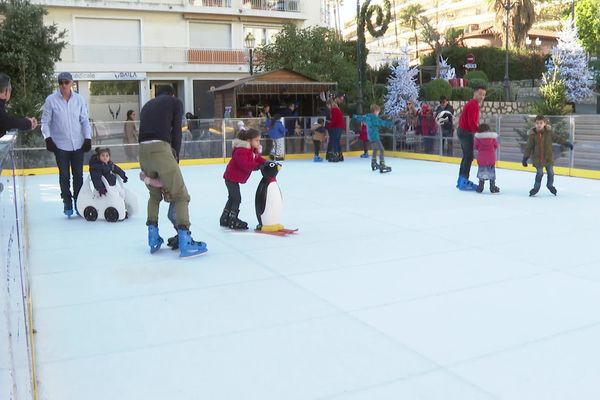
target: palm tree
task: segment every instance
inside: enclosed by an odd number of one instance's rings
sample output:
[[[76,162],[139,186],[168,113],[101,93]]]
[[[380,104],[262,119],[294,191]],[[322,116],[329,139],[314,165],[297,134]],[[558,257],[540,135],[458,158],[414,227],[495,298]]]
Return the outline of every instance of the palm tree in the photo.
[[[518,47],[524,47],[527,35],[535,20],[535,8],[532,0],[512,0],[511,8],[509,16],[510,20],[510,30],[509,39],[513,46]],[[502,41],[505,40],[505,34],[506,12],[505,8],[508,0],[490,0],[491,9],[496,13],[496,27],[501,33]]]
[[[415,42],[415,46],[416,58],[419,59],[418,40],[417,29],[421,22],[421,15],[424,11],[423,7],[419,4],[413,4],[403,9],[399,17],[402,24],[412,30],[414,34]]]

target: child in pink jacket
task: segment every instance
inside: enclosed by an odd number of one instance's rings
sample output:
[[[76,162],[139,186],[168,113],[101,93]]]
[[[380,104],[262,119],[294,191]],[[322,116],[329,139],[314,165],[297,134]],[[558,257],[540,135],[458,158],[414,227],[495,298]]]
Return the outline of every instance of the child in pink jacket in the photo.
[[[478,132],[475,134],[474,149],[478,151],[477,155],[478,171],[477,176],[479,180],[478,186],[475,190],[479,193],[483,192],[485,180],[490,180],[490,193],[497,193],[501,190],[495,185],[496,176],[495,171],[496,155],[496,151],[498,147],[497,138],[497,132],[491,132],[490,127],[486,124],[480,124],[478,128]]]

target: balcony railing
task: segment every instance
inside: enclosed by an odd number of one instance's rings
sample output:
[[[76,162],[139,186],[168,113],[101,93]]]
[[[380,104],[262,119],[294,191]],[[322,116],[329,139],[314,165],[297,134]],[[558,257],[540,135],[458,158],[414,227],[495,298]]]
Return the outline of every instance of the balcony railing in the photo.
[[[232,0],[189,0],[190,4],[194,6],[207,7],[225,7],[229,8],[232,7]]]
[[[302,2],[307,0],[84,0],[84,4],[94,7],[110,8],[116,5],[121,6],[128,4],[134,4],[138,7],[148,6],[154,8],[158,6],[190,8],[203,7],[226,8],[233,8],[237,10],[240,6],[245,9],[287,12],[302,12]],[[36,4],[51,6],[68,6],[72,4],[72,0],[35,0]],[[315,2],[318,0],[310,0]]]
[[[258,10],[280,11],[289,12],[301,12],[301,0],[242,0],[243,4],[243,7]]]
[[[61,55],[61,62],[66,63],[118,64],[233,64],[246,64],[245,51],[240,49],[208,49],[165,47],[140,47],[118,46],[90,46],[70,45],[65,47]]]

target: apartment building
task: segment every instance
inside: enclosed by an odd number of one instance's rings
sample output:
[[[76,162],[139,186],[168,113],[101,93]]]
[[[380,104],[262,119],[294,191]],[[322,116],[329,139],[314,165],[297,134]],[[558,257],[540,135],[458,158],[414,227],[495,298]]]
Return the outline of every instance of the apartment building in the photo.
[[[153,97],[156,86],[167,83],[173,85],[187,112],[203,117],[213,117],[213,96],[208,92],[211,87],[216,87],[248,75],[249,71],[248,51],[244,45],[246,36],[252,32],[257,46],[271,41],[284,25],[290,23],[304,26],[324,24],[323,3],[319,0],[55,0],[33,0],[49,10],[44,22],[56,24],[67,31],[67,45],[61,56],[62,60],[56,65],[56,71],[70,71],[73,75],[79,92],[88,100],[91,118],[99,121],[124,120],[128,108],[138,111],[145,102]]]
[[[458,28],[464,31],[463,44],[468,47],[489,46],[503,46],[499,34],[495,28],[495,15],[490,9],[490,0],[390,0],[392,7],[392,20],[385,35],[380,38],[373,38],[366,31],[366,45],[369,50],[368,63],[374,66],[393,61],[400,55],[400,48],[407,47],[412,58],[412,63],[417,64],[414,33],[402,24],[399,18],[404,8],[413,4],[420,4],[425,11],[420,15],[427,17],[431,23],[439,32],[443,33],[450,28]],[[532,51],[548,52],[556,44],[557,36],[556,30],[560,28],[561,23],[555,8],[571,4],[569,0],[550,0],[536,5],[537,20],[528,34],[528,48]],[[345,20],[343,34],[347,40],[356,40],[356,19],[354,16]],[[431,52],[428,44],[423,42],[419,33],[419,52]],[[384,0],[373,0],[372,4],[382,4]]]
[[[366,31],[366,44],[369,51],[368,64],[375,65],[385,63],[396,58],[399,54],[399,48],[407,46],[412,57],[416,57],[414,33],[402,24],[399,17],[404,8],[412,4],[420,4],[425,11],[422,15],[428,18],[433,26],[440,32],[444,32],[450,28],[458,28],[463,29],[467,32],[475,31],[493,25],[495,17],[494,13],[490,12],[488,0],[391,0],[392,8],[392,20],[385,35],[380,38],[373,38]],[[356,18],[345,20],[343,36],[347,39],[356,40]],[[430,47],[419,38],[419,51],[429,51]],[[383,0],[376,0],[371,3],[383,4]]]

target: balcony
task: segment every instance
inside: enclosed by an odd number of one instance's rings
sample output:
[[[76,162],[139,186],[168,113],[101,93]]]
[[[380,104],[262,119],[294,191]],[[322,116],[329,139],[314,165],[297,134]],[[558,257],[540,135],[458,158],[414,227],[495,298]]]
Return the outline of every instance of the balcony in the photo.
[[[92,46],[70,45],[65,47],[61,55],[61,63],[93,64],[184,64],[241,65],[247,62],[245,58],[246,52],[241,49],[203,49],[168,47],[138,47],[116,46]]]
[[[231,8],[232,6],[232,0],[189,0],[190,4],[194,6],[205,7],[224,7]]]
[[[293,14],[300,14],[302,11],[303,0],[85,0],[81,1],[67,0],[33,0],[33,3],[49,7],[77,7],[111,9],[130,9],[175,12],[190,12],[194,13],[203,12],[231,15],[237,15],[240,10],[244,10],[260,12],[262,11],[282,13],[290,13],[291,19]]]
[[[300,0],[242,0],[242,4],[243,8],[247,8],[255,10],[280,11],[287,12],[300,12]]]

